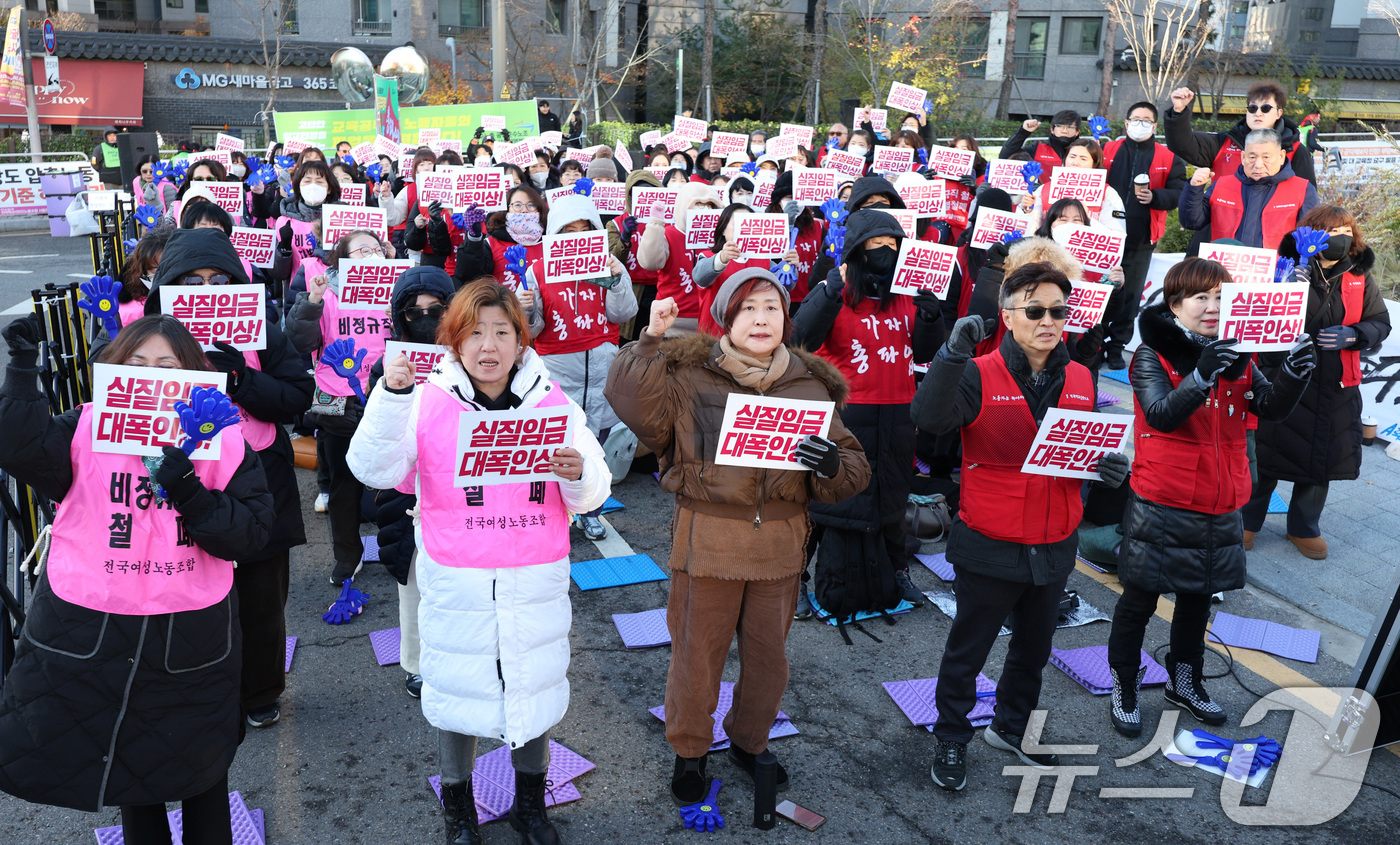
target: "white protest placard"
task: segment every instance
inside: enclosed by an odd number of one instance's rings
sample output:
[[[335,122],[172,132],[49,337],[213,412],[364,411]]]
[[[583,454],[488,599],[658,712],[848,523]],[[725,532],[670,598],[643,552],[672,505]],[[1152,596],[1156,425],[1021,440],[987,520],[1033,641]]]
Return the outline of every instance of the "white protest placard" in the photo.
[[[338,298],[339,307],[344,310],[362,310],[383,312],[391,306],[393,287],[399,276],[412,265],[413,261],[406,259],[372,259],[364,260],[341,258],[338,267],[340,282]]]
[[[673,132],[666,135],[661,138],[660,143],[664,145],[669,153],[674,153],[688,148],[693,145],[689,140],[680,136]]]
[[[874,156],[871,167],[872,171],[878,173],[903,173],[913,170],[914,150],[910,148],[896,147],[880,145],[874,148]]]
[[[201,182],[197,184],[213,198],[214,202],[230,215],[236,221],[241,220],[243,212],[243,186],[241,182]]]
[[[912,295],[921,290],[930,290],[940,299],[946,298],[953,271],[956,265],[957,247],[905,238],[902,243],[890,290],[895,293]]]
[[[944,178],[958,179],[971,173],[973,168],[976,155],[973,151],[937,145],[929,147],[928,154],[930,167],[934,169],[938,175]]]
[[[504,168],[477,168],[473,167],[451,172],[454,182],[454,195],[453,204],[455,208],[465,209],[475,203],[485,212],[504,211],[506,207],[508,190]]]
[[[644,169],[656,176],[658,180],[664,181],[666,176],[672,168],[668,165],[666,166],[648,166]]]
[[[1084,267],[1088,273],[1105,274],[1121,263],[1125,239],[1125,233],[1098,227],[1071,225],[1062,225],[1052,231],[1053,239],[1067,249]]]
[[[828,199],[837,195],[840,174],[833,170],[822,168],[801,168],[793,172],[793,200],[804,206],[819,206]]]
[[[811,126],[782,123],[780,126],[779,137],[793,137],[797,139],[798,145],[809,150],[812,149],[812,143],[815,133],[815,129]]]
[[[946,210],[946,189],[944,180],[921,181],[911,181],[896,189],[907,209],[914,211],[919,218],[941,216]]]
[[[1099,209],[1103,204],[1105,195],[1107,171],[1102,169],[1091,169],[1071,167],[1056,167],[1051,175],[1047,199],[1051,203],[1063,198],[1073,198],[1088,206]]]
[[[413,368],[415,384],[424,384],[434,366],[440,363],[449,350],[447,347],[433,344],[412,343],[392,340],[386,340],[384,358],[385,362],[393,362],[399,354],[405,355]]]
[[[365,185],[354,183],[346,183],[340,185],[340,203],[345,205],[362,206],[366,205],[366,197],[367,189]]]
[[[1129,415],[1067,410],[1051,407],[1047,412],[1021,470],[1027,474],[1100,480],[1098,461],[1107,452],[1124,452],[1132,437],[1133,417]]]
[[[985,249],[1002,240],[1005,235],[1015,231],[1024,235],[1028,234],[1030,218],[1011,212],[1005,212],[987,207],[983,207],[978,210],[972,237],[969,246],[978,249]]]
[[[1025,162],[1009,159],[997,159],[987,162],[986,184],[1000,189],[1014,195],[1026,193],[1026,186],[1021,170]]]
[[[515,143],[496,142],[494,159],[499,163],[506,163],[513,164],[523,169],[527,168],[534,163],[536,156],[528,143],[523,141]]]
[[[539,136],[543,145],[549,145],[557,148],[563,145],[563,136],[561,131],[557,130],[543,131]]]
[[[798,139],[792,136],[776,136],[769,139],[766,144],[765,153],[779,160],[790,158],[797,153]]]
[[[441,138],[441,127],[421,127],[418,132],[418,140],[417,142],[419,146],[425,146]]]
[[[223,342],[241,350],[262,350],[267,348],[266,305],[266,286],[259,284],[214,285],[162,287],[161,312],[174,317],[184,325],[205,350],[213,349],[215,342]]]
[[[1102,322],[1114,285],[1072,280],[1072,290],[1066,304],[1069,309],[1069,316],[1064,330],[1079,333],[1087,332]]]
[[[589,231],[577,233],[556,235],[543,238],[543,257],[546,283],[560,283],[604,277],[609,275],[608,264],[607,233],[603,231]]]
[[[711,250],[714,244],[717,224],[722,212],[715,210],[699,208],[688,210],[685,244],[686,250]]]
[[[888,110],[879,108],[871,108],[866,110],[867,117],[873,130],[879,135],[888,135]]]
[[[595,181],[590,195],[600,215],[622,215],[625,210],[625,203],[626,187],[624,183]]]
[[[544,139],[538,135],[524,137],[520,142],[526,144],[532,152],[542,150],[545,146]]]
[[[482,115],[481,120],[481,125],[484,130],[489,131],[499,131],[505,129],[506,125],[506,120],[504,116],[494,115]]]
[[[199,387],[212,387],[222,392],[227,392],[227,374],[222,372],[198,371],[94,363],[92,369],[93,398],[91,411],[93,452],[160,457],[164,446],[180,447],[186,438],[174,406],[176,402],[188,403],[192,389]],[[191,456],[192,460],[219,459],[224,432],[201,443]]]
[[[674,223],[675,206],[679,188],[657,188],[638,184],[635,189],[633,197],[634,216],[643,221],[650,220],[652,205],[658,202],[663,202],[666,206],[662,219],[667,223]]]
[[[718,156],[727,156],[732,153],[739,152],[746,152],[749,137],[741,133],[726,132],[716,131],[711,141],[711,154]]]
[[[865,156],[857,155],[839,149],[831,149],[823,159],[823,166],[836,171],[852,179],[858,178],[863,175],[865,166]]]
[[[350,153],[351,157],[356,164],[362,167],[366,166],[371,163],[377,158],[372,141],[367,141],[359,144],[353,147]]]
[[[413,162],[417,153],[417,147],[403,151],[398,158],[398,172],[406,179],[411,179],[413,175]]]
[[[754,177],[755,189],[751,207],[755,209],[767,209],[771,203],[772,193],[776,185],[777,174],[768,170],[762,170]],[[716,189],[718,194],[721,205],[725,204],[726,198],[722,189]]]
[[[594,156],[591,152],[585,149],[567,148],[564,151],[564,159],[568,161],[574,161],[586,166],[591,161]]]
[[[311,142],[301,139],[289,138],[284,143],[283,147],[285,155],[293,156],[312,146]]]
[[[367,230],[375,233],[382,239],[387,238],[387,209],[328,204],[322,206],[322,243],[333,246],[343,236],[357,230]]]
[[[613,149],[615,159],[629,172],[634,169],[632,157],[626,147],[621,144],[616,144]]]
[[[558,188],[548,189],[544,192],[546,204],[552,206],[559,197],[576,193],[573,186],[569,185]]]
[[[661,130],[652,130],[642,133],[639,137],[639,142],[643,150],[649,149],[659,143],[662,137]]]
[[[924,113],[924,103],[927,96],[926,90],[902,83],[892,82],[890,90],[884,102],[891,107],[918,115]]]
[[[1275,271],[1278,255],[1276,250],[1221,244],[1201,243],[1199,257],[1221,263],[1229,272],[1233,281],[1242,284],[1272,284],[1275,280]]]
[[[571,446],[574,438],[574,423],[570,404],[511,411],[465,412],[460,415],[456,450],[454,487],[465,487],[493,484],[560,481],[560,477],[550,469],[550,460],[558,449]]]
[[[455,181],[452,173],[441,173],[434,171],[421,174],[416,178],[416,194],[420,210],[425,209],[431,202],[436,201],[445,206],[451,207],[455,199]]]
[[[1242,352],[1281,351],[1290,349],[1303,331],[1309,287],[1308,282],[1288,283],[1240,284],[1231,282],[1221,285],[1221,305],[1219,338],[1237,338],[1240,342],[1235,348]]]
[[[116,203],[119,192],[106,190],[95,186],[86,191],[88,211],[97,212],[114,212],[116,208]]]
[[[191,169],[203,161],[211,161],[219,163],[226,171],[231,167],[232,163],[231,153],[227,150],[219,150],[209,151],[208,150],[190,154],[191,165]]]
[[[796,447],[809,436],[827,437],[834,412],[834,402],[788,399],[731,392],[728,396],[714,462],[721,465],[801,471],[810,469],[795,460]]]
[[[702,120],[678,115],[674,117],[672,134],[678,138],[691,142],[700,143],[704,141],[708,132],[707,124]]]
[[[237,151],[242,152],[245,148],[245,143],[241,138],[225,134],[221,132],[216,135],[216,142],[214,146],[216,151]]]
[[[386,156],[393,160],[397,160],[404,150],[402,145],[382,135],[377,135],[372,143],[372,149],[376,156]]]
[[[916,212],[906,209],[880,208],[881,211],[895,218],[904,231],[906,238],[918,238],[917,231],[918,216]]]
[[[230,239],[237,253],[253,267],[268,269],[272,267],[275,251],[277,233],[273,230],[236,226],[232,230]]]
[[[744,259],[766,258],[771,259],[780,258],[789,251],[789,224],[787,216],[781,213],[772,214],[758,213],[737,218],[735,222],[735,243]]]

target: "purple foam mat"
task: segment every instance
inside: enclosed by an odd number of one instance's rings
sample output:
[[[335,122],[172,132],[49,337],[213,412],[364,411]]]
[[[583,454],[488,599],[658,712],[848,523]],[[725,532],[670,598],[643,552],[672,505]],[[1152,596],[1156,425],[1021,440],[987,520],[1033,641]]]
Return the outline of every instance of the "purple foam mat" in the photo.
[[[723,728],[723,721],[733,703],[733,684],[729,682],[721,682],[718,703],[712,716],[714,720],[712,750],[715,750],[715,746],[726,747],[729,739]],[[790,717],[780,710],[769,733],[770,739],[795,735],[799,732],[791,723]],[[650,708],[649,712],[664,723],[665,719],[664,705]]]
[[[368,636],[371,642],[378,665],[385,666],[400,663],[401,632],[399,627],[371,632]]]
[[[881,685],[915,726],[930,726],[936,723],[938,716],[936,705],[937,678],[885,682]],[[979,697],[969,716],[970,720],[989,719],[994,711],[996,683],[980,672],[976,679],[976,687]]]
[[[1100,573],[1109,574],[1107,570],[1100,565],[1084,557],[1080,554],[1076,554],[1076,561]]]
[[[249,810],[249,814],[252,819],[257,830],[263,842],[266,843],[265,816],[264,810],[260,809]]]
[[[513,788],[504,796],[504,804],[500,803],[500,788],[485,781],[473,783],[473,791],[476,801],[479,822],[483,824],[505,818],[514,800]],[[551,807],[580,800],[582,796],[574,783],[569,782],[549,787],[546,792],[546,806]],[[441,793],[440,776],[429,777],[430,786],[441,803]],[[483,788],[491,795],[492,806],[501,806],[499,812],[489,809],[482,801]]]
[[[948,582],[955,580],[955,572],[953,567],[946,559],[946,553],[938,553],[936,554],[916,554],[915,557],[926,567],[942,580]]]
[[[261,812],[256,821],[247,807],[240,793],[235,791],[229,795],[230,813],[234,845],[265,845]],[[121,824],[95,830],[94,832],[99,845],[125,845]],[[182,845],[182,810],[178,809],[167,813],[171,831],[172,845]]]
[[[1105,391],[1099,390],[1096,397],[1096,407],[1104,407],[1119,404],[1121,401],[1118,397]]]
[[[291,671],[292,664],[297,641],[297,636],[287,636],[286,641],[285,656],[284,673]]]
[[[362,536],[363,551],[362,558],[362,562],[379,562],[379,543],[377,535],[369,535],[367,536]]]
[[[1260,650],[1283,657],[1309,663],[1316,663],[1320,642],[1320,631],[1300,629],[1269,621],[1237,616],[1223,612],[1217,612],[1210,630],[1216,639],[1228,646]]]
[[[612,619],[626,647],[630,649],[667,645],[672,642],[666,622],[666,608],[660,608],[643,612],[626,614],[613,614]]]
[[[780,720],[775,722],[770,730],[768,738],[771,740],[791,736],[798,735],[799,731],[789,720]],[[730,747],[731,743],[728,739],[711,744],[710,752],[724,750]]]
[[[1064,650],[1053,648],[1049,662],[1096,696],[1108,694],[1112,692],[1112,680],[1108,659],[1108,647],[1103,645]],[[1146,686],[1166,685],[1168,677],[1165,669],[1143,649],[1139,664],[1148,667],[1141,685]]]

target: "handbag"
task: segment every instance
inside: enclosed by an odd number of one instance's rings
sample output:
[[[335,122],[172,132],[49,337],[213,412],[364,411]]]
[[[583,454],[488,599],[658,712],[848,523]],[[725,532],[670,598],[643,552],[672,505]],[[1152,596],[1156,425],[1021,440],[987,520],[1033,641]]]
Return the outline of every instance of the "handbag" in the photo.
[[[943,493],[926,496],[910,494],[905,517],[909,532],[921,542],[938,542],[946,539],[952,525],[951,511]]]

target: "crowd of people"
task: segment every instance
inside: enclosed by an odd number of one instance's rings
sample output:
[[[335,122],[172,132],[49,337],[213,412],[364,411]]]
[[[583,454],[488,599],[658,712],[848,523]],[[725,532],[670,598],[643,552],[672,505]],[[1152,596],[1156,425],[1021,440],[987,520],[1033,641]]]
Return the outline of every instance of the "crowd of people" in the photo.
[[[309,510],[328,515],[333,552],[324,576],[344,590],[362,569],[361,521],[378,522],[382,562],[399,583],[404,686],[437,732],[446,842],[481,843],[472,779],[479,736],[506,742],[517,777],[509,822],[526,844],[561,841],[545,810],[550,732],[569,708],[570,528],[603,540],[602,504],[635,455],[653,455],[662,489],[674,495],[667,622],[673,644],[665,698],[666,737],[676,755],[669,793],[679,806],[702,802],[724,659],[737,636],[740,671],[724,726],[732,762],[753,776],[789,681],[785,642],[794,620],[835,616],[847,643],[855,615],[926,602],[910,576],[912,498],[956,513],[946,537],[957,604],[939,670],[932,780],[946,790],[964,789],[977,680],[1004,620],[1015,620],[985,741],[1036,768],[1056,766],[1055,756],[1021,748],[1077,554],[1116,568],[1122,586],[1108,643],[1114,690],[1106,722],[1127,737],[1142,731],[1140,646],[1160,594],[1175,593],[1165,700],[1211,726],[1229,718],[1203,686],[1203,637],[1212,599],[1244,585],[1248,552],[1278,481],[1293,482],[1286,536],[1306,558],[1326,558],[1320,520],[1330,482],[1357,478],[1361,460],[1359,356],[1390,333],[1362,223],[1343,207],[1324,204],[1280,86],[1251,88],[1245,116],[1226,133],[1192,132],[1190,90],[1124,111],[1125,136],[1100,143],[1071,109],[1053,115],[1046,138],[1029,118],[998,156],[1041,165],[1042,181],[1015,193],[987,184],[988,164],[970,134],[946,139],[974,156],[970,172],[940,172],[928,162],[935,137],[926,115],[912,112],[887,128],[839,123],[782,159],[757,130],[739,153],[713,155],[710,141],[565,155],[584,134],[576,113],[561,144],[541,143],[527,168],[495,161],[496,139],[478,129],[461,151],[417,147],[404,173],[391,155],[355,162],[350,146],[266,151],[277,178],[259,180],[241,151],[226,166],[195,151],[178,184],[162,178],[158,159],[142,160],[130,188],[138,204],[160,208],[128,257],[119,295],[120,330],[101,335],[97,362],[222,373],[241,417],[216,461],[93,453],[91,405],[55,417],[39,385],[39,328],[31,315],[4,328],[11,359],[0,394],[0,468],[59,504],[48,555],[0,703],[0,789],[33,802],[89,810],[119,805],[127,843],[169,843],[163,804],[183,800],[185,843],[230,843],[227,771],[245,731],[278,723],[291,549],[307,542],[292,439],[315,437],[319,493]],[[1203,242],[1262,247],[1297,260],[1300,225],[1328,233],[1326,244],[1295,278],[1308,283],[1305,332],[1285,352],[1244,354],[1221,331],[1221,291],[1231,272],[1195,254]],[[557,407],[573,418],[573,442],[549,456],[549,482],[455,486],[458,418]],[[1022,462],[1050,410],[1093,411],[1100,372],[1127,368],[1134,396],[1133,454],[1105,453],[1095,480],[1021,473]],[[716,463],[726,403],[733,394],[835,403],[829,431],[798,443],[788,470]],[[159,303],[173,285],[265,284],[269,306],[267,348],[247,353],[222,343],[208,352]],[[1121,259],[1102,277],[1114,290],[1099,326],[1066,334],[1069,298],[1086,269],[1054,236],[1066,224],[1123,232]],[[158,589],[106,569],[90,528],[132,495],[131,550],[157,557],[183,545],[193,562],[180,590]],[[418,198],[422,177],[442,166],[500,168],[509,187],[499,208],[452,208]],[[344,310],[340,262],[410,257],[383,314]],[[597,278],[546,284],[545,239],[588,231],[607,232],[607,269]],[[957,262],[944,294],[896,292],[893,279],[906,238],[954,246]],[[350,185],[363,185],[365,204],[386,210],[387,228],[321,240],[321,214]],[[1195,234],[1190,254],[1165,273],[1159,302],[1141,305],[1150,263],[1172,208]],[[787,216],[790,249],[778,260],[747,256],[737,243],[740,221],[754,212]],[[796,202],[795,174],[842,150],[865,160],[830,196]],[[1052,198],[1045,188],[1057,167],[1103,171],[1107,187],[1097,202]],[[273,266],[254,268],[229,239],[235,224],[276,232]],[[981,210],[1024,216],[1028,236],[973,246]],[[942,183],[944,206],[907,227],[899,218],[909,186]],[[322,353],[347,337],[365,352],[363,394]],[[424,380],[387,341],[440,345],[447,353]],[[205,182],[245,183],[241,216],[214,203]],[[624,185],[623,213],[602,214],[590,193],[600,182]],[[914,149],[908,172],[875,169],[880,146]],[[1086,495],[1109,499],[1110,520],[1081,533]],[[691,232],[697,210],[719,212],[713,232]],[[671,198],[641,203],[642,188],[673,188]],[[484,545],[472,524],[507,526]],[[561,130],[542,103],[541,132]]]

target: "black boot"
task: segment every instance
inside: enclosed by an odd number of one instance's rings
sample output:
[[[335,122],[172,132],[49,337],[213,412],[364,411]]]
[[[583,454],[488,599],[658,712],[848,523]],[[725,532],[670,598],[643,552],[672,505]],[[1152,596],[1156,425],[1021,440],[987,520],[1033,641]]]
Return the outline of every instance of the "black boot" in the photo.
[[[705,799],[709,785],[707,774],[707,757],[684,758],[677,754],[671,784],[671,793],[676,806],[687,806],[701,802]]]
[[[516,771],[515,776],[515,800],[508,814],[508,820],[512,828],[520,832],[522,845],[562,845],[562,840],[547,817],[545,801],[546,797],[546,773],[529,774]]]
[[[483,841],[478,826],[478,816],[475,803],[471,778],[465,782],[457,784],[442,783],[442,799],[446,832],[445,841],[450,845],[482,845]]]
[[[1212,701],[1202,684],[1203,672],[1203,659],[1199,658],[1189,662],[1179,662],[1169,653],[1166,658],[1166,668],[1169,675],[1164,697],[1167,701],[1185,708],[1196,718],[1205,724],[1215,726],[1224,725],[1227,721],[1227,715],[1219,705]]]
[[[735,744],[731,743],[728,752],[729,759],[737,766],[747,773],[751,779],[754,778],[756,766],[756,755],[745,751]],[[776,766],[776,790],[780,792],[785,791],[788,787],[788,775],[784,767],[779,762]]]
[[[1134,676],[1117,668],[1111,668],[1113,686],[1111,708],[1111,718],[1113,726],[1121,735],[1132,738],[1140,736],[1142,729],[1141,716],[1138,703],[1138,693],[1147,667],[1140,666]]]

